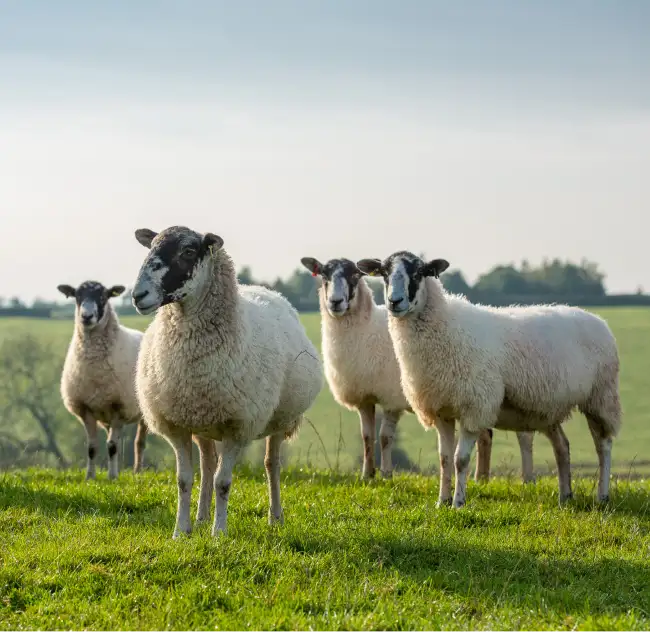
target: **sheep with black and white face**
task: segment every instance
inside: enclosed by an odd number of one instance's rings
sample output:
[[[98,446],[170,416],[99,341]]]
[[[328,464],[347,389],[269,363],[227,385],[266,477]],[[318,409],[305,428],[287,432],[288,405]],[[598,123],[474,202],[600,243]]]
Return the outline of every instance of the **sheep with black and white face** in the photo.
[[[138,423],[135,445],[134,471],[138,472],[142,468],[147,429],[142,419],[135,391],[135,369],[138,352],[142,338],[142,332],[122,326],[109,300],[119,296],[126,290],[124,286],[118,285],[107,288],[97,281],[86,281],[75,288],[70,285],[58,285],[59,292],[76,301],[74,330],[65,361],[61,381],[61,393],[65,407],[82,422],[86,430],[88,455],[86,479],[95,478],[97,449],[97,423],[108,431],[108,476],[112,479],[118,476],[118,448],[121,431],[125,424]]]
[[[444,290],[438,277],[450,265],[443,258],[426,262],[409,252],[400,250],[384,260],[365,259],[356,263],[361,271],[384,279],[386,301],[389,313],[389,329],[400,367],[405,395],[423,425],[438,429],[441,468],[440,503],[451,502],[451,464],[454,447],[454,421],[459,420],[460,434],[455,454],[456,484],[453,505],[460,508],[465,502],[465,489],[469,459],[479,433],[486,428],[543,432],[550,440],[556,456],[561,503],[571,497],[569,445],[561,425],[576,407],[586,416],[599,459],[598,500],[608,500],[612,439],[619,430],[621,423],[618,350],[613,334],[603,319],[581,309],[562,305],[495,308],[472,304],[463,297],[451,295]]]
[[[141,313],[157,313],[146,332],[139,358],[136,383],[139,400],[149,429],[165,438],[177,453],[178,511],[174,537],[191,531],[189,507],[193,477],[190,442],[192,434],[221,442],[221,456],[215,476],[216,504],[213,535],[226,531],[228,501],[232,480],[232,470],[238,456],[252,440],[266,437],[266,467],[270,499],[269,522],[283,521],[279,480],[281,442],[296,432],[307,409],[311,406],[323,384],[322,364],[294,309],[284,297],[263,287],[238,285],[233,261],[223,247],[223,239],[211,233],[202,234],[185,227],[175,226],[158,233],[146,229],[136,230],[136,239],[150,250],[142,265],[132,293],[134,305]]]

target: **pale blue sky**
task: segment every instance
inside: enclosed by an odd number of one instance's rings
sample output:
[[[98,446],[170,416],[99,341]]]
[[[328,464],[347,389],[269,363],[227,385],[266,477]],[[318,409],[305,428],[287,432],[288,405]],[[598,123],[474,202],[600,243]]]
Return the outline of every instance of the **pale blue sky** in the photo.
[[[610,291],[634,291],[639,283],[650,291],[650,269],[645,257],[650,197],[650,4],[642,0],[613,2],[494,0],[489,1],[277,0],[273,2],[5,0],[0,7],[0,149],[1,295],[57,297],[56,285],[94,278],[108,284],[132,284],[145,253],[132,236],[138,226],[159,230],[174,223],[220,234],[239,265],[250,264],[256,276],[268,279],[293,271],[302,256],[383,257],[399,248],[445,257],[472,279],[495,263],[547,257],[591,258],[602,264]]]

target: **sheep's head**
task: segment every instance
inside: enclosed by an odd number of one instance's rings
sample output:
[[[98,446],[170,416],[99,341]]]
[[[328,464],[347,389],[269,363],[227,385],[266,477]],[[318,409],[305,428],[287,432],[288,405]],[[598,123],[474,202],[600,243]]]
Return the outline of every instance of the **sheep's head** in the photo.
[[[357,262],[357,267],[362,273],[372,276],[380,276],[384,278],[386,306],[389,312],[396,317],[402,317],[416,310],[421,303],[421,294],[425,277],[432,276],[436,278],[449,267],[449,263],[443,259],[435,259],[429,262],[425,262],[415,255],[407,251],[400,251],[389,256],[383,262],[378,259],[365,259]]]
[[[353,262],[347,259],[332,259],[322,264],[315,258],[303,257],[300,262],[315,276],[321,276],[326,307],[330,315],[334,317],[340,317],[347,313],[353,304],[358,283],[362,275]]]
[[[101,322],[105,316],[107,304],[110,298],[118,297],[125,291],[125,287],[121,285],[117,285],[107,288],[99,282],[93,281],[85,281],[76,288],[70,285],[59,285],[57,289],[68,298],[76,298],[76,318],[84,328],[91,329]]]
[[[209,270],[211,256],[223,246],[223,240],[218,236],[211,233],[202,234],[181,226],[174,226],[157,233],[148,229],[139,229],[134,233],[138,242],[150,250],[141,267],[132,294],[133,303],[139,313],[150,314],[162,306],[182,300],[198,291],[205,281]]]

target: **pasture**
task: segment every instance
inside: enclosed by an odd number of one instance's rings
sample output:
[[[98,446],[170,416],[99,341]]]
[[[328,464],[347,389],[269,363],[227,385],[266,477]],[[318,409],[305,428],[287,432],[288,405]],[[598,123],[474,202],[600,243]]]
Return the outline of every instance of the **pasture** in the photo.
[[[390,481],[359,482],[358,473],[361,446],[356,415],[338,407],[325,386],[298,438],[287,447],[282,483],[285,526],[270,528],[266,521],[268,499],[261,465],[262,441],[258,443],[235,472],[229,510],[229,535],[212,540],[209,525],[200,525],[188,539],[171,540],[177,503],[172,451],[162,440],[150,439],[147,455],[155,470],[136,477],[124,470],[117,482],[108,482],[102,469],[96,482],[84,483],[82,470],[33,469],[0,473],[0,629],[191,629],[195,628],[256,629],[647,629],[650,625],[650,484],[644,478],[650,466],[646,451],[650,443],[648,370],[650,366],[650,309],[619,308],[597,311],[607,319],[618,340],[622,361],[621,390],[625,422],[613,446],[612,502],[604,509],[593,506],[595,453],[585,421],[578,415],[566,425],[574,468],[574,502],[558,509],[552,454],[547,439],[537,436],[534,447],[535,470],[544,476],[533,487],[520,484],[519,453],[514,433],[494,432],[493,481],[469,485],[467,506],[459,511],[434,507],[438,491],[436,438],[409,415],[400,421],[397,444],[411,468],[434,476],[401,471]],[[73,323],[69,321],[6,320],[0,321],[0,340],[28,333],[51,343],[62,361]],[[320,346],[319,315],[302,316],[309,335]],[[146,318],[123,318],[125,324],[144,329]],[[77,467],[83,465],[84,453],[68,455]],[[84,434],[77,421],[69,418],[70,432]],[[198,494],[197,475],[192,498],[194,511]]]
[[[650,308],[609,308],[594,311],[607,319],[617,339],[621,357],[621,393],[623,409],[623,428],[613,447],[613,472],[627,476],[642,476],[650,472],[650,457],[646,451],[650,445]],[[295,440],[284,448],[289,463],[321,469],[330,467],[342,471],[356,470],[360,463],[362,449],[357,414],[337,406],[326,385],[307,415],[311,423],[306,423]],[[413,415],[404,415],[398,424],[397,447],[402,454],[397,456],[396,464],[407,463],[407,469],[427,472],[438,471],[437,438],[435,431],[425,432]],[[4,338],[29,333],[51,343],[62,363],[72,327],[72,321],[13,319],[1,319],[0,324],[0,341]],[[575,472],[591,475],[597,470],[596,457],[591,436],[583,417],[577,414],[564,426],[571,445],[571,458]],[[496,431],[494,437],[492,467],[497,474],[519,473],[520,463],[519,451],[515,433]],[[555,468],[551,445],[544,436],[536,436],[534,446],[535,472],[548,474]],[[163,440],[150,437],[148,449],[149,463],[155,466],[171,466],[174,462],[172,451]],[[304,314],[302,320],[310,337],[320,350],[320,314]],[[253,445],[247,456],[253,463],[261,464],[264,443],[260,441]],[[136,316],[121,319],[128,326],[144,330],[148,322],[148,318]],[[75,419],[70,418],[69,423],[72,432],[85,436]],[[69,454],[81,466],[84,454]],[[61,415],[67,415],[59,401]]]

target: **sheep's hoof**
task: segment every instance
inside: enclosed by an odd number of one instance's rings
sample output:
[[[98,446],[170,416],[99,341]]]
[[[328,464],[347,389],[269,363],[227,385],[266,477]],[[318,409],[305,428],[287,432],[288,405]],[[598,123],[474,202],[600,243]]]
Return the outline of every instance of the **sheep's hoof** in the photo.
[[[566,495],[561,495],[559,499],[559,506],[561,507],[566,505],[573,499],[573,495],[572,492],[571,492]]]
[[[383,479],[388,480],[392,479],[393,478],[393,474],[392,470],[388,471],[382,471],[381,474]]]
[[[436,507],[441,508],[441,507],[450,506],[452,505],[452,498],[439,498],[436,504]]]
[[[217,528],[213,527],[212,533],[212,537],[216,538],[218,537],[225,536],[227,532],[227,531],[226,527],[221,527]]]
[[[280,514],[281,515],[277,516],[275,516],[269,509],[268,517],[268,521],[269,525],[278,525],[280,526],[284,524],[284,514],[282,510]]]
[[[459,509],[465,506],[466,502],[464,499],[462,500],[457,500],[459,501],[454,500],[453,505],[452,505],[454,509]]]
[[[365,481],[369,481],[375,478],[375,471],[373,467],[373,469],[368,471],[364,471],[362,475],[362,479]]]
[[[196,519],[196,523],[198,524],[202,524],[207,522],[210,520],[210,516],[209,511],[202,511],[201,513],[197,513]]]
[[[526,485],[532,485],[536,484],[536,478],[537,477],[533,476],[529,478],[523,478],[523,484]]]
[[[610,499],[609,494],[606,495],[598,497],[598,503],[603,504],[603,505],[609,503]]]
[[[95,472],[93,471],[91,472],[87,472],[85,478],[86,481],[91,480],[95,480],[96,476]]]
[[[190,527],[186,529],[188,530],[176,528],[173,534],[172,539],[177,540],[190,535],[191,531],[191,527]]]

